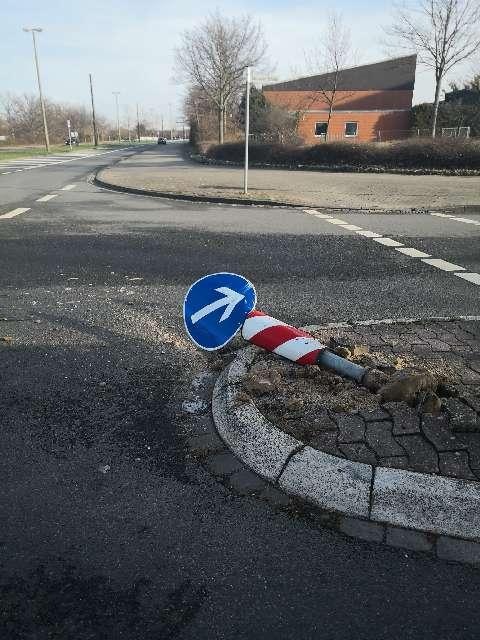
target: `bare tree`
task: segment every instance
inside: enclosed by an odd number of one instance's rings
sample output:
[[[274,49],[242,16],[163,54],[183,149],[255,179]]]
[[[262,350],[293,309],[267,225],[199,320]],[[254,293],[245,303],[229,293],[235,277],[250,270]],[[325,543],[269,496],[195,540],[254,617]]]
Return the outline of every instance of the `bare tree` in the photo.
[[[305,53],[306,64],[310,72],[319,73],[323,75],[317,90],[312,93],[307,100],[314,103],[319,97],[326,103],[328,110],[326,133],[327,139],[329,126],[338,97],[338,89],[340,72],[349,62],[353,56],[350,31],[344,24],[342,14],[336,11],[331,11],[328,16],[327,24],[319,46]]]
[[[218,120],[218,139],[221,144],[224,140],[225,122],[227,105],[237,97],[242,86],[245,69],[249,66],[256,66],[262,61],[266,53],[266,45],[261,26],[249,16],[238,18],[225,18],[217,12],[196,28],[184,32],[181,45],[176,51],[176,65],[190,83],[202,89],[215,106]]]
[[[397,6],[394,24],[386,30],[395,45],[410,49],[414,48],[417,52],[420,62],[434,70],[435,76],[435,94],[432,124],[432,138],[436,133],[436,126],[442,82],[447,72],[459,63],[473,55],[480,46],[480,5],[478,0],[417,0],[414,6],[405,4]]]

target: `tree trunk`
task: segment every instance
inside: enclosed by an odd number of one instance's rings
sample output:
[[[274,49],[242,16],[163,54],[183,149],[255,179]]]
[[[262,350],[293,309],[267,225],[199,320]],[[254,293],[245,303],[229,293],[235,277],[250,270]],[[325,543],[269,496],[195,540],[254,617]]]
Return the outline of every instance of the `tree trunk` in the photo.
[[[220,107],[218,109],[218,140],[219,144],[223,144],[224,142],[224,108]]]
[[[327,121],[327,125],[326,132],[325,141],[328,141],[329,137],[329,131],[330,121],[332,116],[333,108],[333,97],[329,104],[329,109]]]
[[[434,107],[432,123],[432,138],[435,138],[436,134],[436,128],[440,97],[442,78],[442,76],[436,78],[435,98],[434,103]]]

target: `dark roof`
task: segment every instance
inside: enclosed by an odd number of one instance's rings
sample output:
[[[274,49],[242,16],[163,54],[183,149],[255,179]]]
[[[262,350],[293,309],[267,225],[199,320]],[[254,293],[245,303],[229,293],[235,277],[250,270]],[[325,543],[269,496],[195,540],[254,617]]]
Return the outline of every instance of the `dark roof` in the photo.
[[[349,91],[354,90],[364,91],[371,90],[414,90],[416,63],[416,54],[375,63],[339,70],[338,76],[337,89]],[[320,89],[329,90],[333,89],[335,73],[325,73],[325,74],[310,76],[279,83],[262,86],[264,91],[316,91]]]

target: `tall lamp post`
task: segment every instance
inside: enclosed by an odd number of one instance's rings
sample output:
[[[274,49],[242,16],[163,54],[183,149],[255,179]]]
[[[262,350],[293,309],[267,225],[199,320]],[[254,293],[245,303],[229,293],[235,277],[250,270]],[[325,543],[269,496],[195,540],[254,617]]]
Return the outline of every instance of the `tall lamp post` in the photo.
[[[38,85],[43,121],[44,130],[45,146],[48,154],[50,150],[50,147],[48,131],[45,108],[42,91],[38,57],[36,42],[35,33],[40,33],[44,29],[36,27],[38,28],[23,28],[23,32],[31,32],[32,36],[35,62]]]
[[[116,101],[116,106],[117,126],[117,134],[118,142],[121,142],[120,128],[119,111],[119,106],[118,97],[120,93],[119,91],[115,91],[111,93],[116,96],[115,97]]]

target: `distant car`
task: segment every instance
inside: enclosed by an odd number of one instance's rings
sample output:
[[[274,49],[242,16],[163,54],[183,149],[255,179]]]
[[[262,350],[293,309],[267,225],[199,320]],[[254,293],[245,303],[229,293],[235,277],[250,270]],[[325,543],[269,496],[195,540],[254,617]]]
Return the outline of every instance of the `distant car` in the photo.
[[[167,144],[167,139],[164,137],[159,137],[157,143],[158,144]]]

